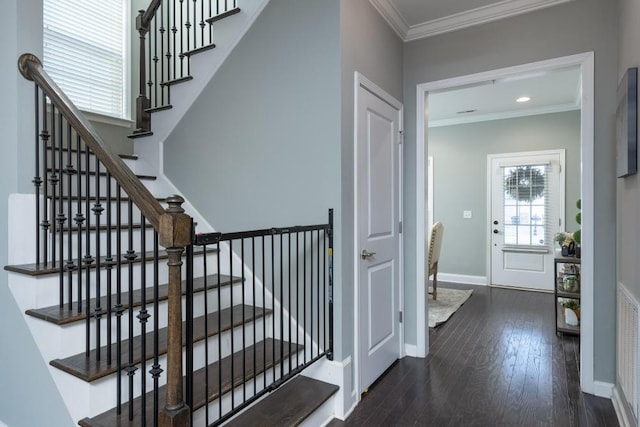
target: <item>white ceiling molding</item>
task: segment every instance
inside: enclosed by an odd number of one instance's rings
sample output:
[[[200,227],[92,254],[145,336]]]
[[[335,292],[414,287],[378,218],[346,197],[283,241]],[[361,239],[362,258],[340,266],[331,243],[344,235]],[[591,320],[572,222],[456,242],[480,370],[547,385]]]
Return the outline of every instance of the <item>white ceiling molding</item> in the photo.
[[[464,115],[455,118],[436,120],[428,120],[428,128],[456,125],[489,121],[522,117],[544,114],[548,114],[579,110],[580,108],[579,102],[566,104],[549,106],[523,110],[515,110],[503,112],[483,114],[474,114]]]
[[[410,26],[390,0],[369,0],[373,5],[400,37],[406,42],[429,37],[481,24],[522,14],[536,10],[561,4],[574,0],[504,0],[485,6],[437,19]]]

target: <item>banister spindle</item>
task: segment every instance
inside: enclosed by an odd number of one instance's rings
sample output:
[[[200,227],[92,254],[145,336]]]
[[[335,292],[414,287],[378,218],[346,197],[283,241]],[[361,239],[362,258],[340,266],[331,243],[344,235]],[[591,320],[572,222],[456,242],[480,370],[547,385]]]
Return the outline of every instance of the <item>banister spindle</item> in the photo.
[[[41,214],[40,197],[40,188],[43,182],[40,173],[40,144],[41,140],[40,127],[40,115],[39,90],[38,86],[34,83],[35,91],[35,175],[32,181],[35,188],[35,198],[36,220],[36,264],[40,264],[41,250],[41,239],[39,231]]]
[[[173,196],[167,199],[169,206],[160,218],[160,244],[165,247],[168,255],[168,275],[169,279],[168,288],[168,335],[166,403],[160,414],[160,426],[177,426],[188,425],[190,421],[190,409],[186,404],[183,396],[182,362],[182,287],[181,269],[182,263],[181,258],[186,246],[191,245],[191,218],[185,214],[182,205],[184,199],[179,196]]]

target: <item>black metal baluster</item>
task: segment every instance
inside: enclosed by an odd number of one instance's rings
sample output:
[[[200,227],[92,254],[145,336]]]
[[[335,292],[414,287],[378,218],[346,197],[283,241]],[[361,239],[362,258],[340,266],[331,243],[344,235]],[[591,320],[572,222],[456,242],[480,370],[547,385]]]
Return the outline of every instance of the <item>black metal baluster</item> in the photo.
[[[326,231],[323,231],[322,246],[322,257],[323,263],[322,273],[323,277],[322,282],[322,326],[322,335],[323,351],[327,351],[326,340],[326,309],[327,311],[326,302],[326,270],[327,266],[326,259]]]
[[[134,260],[138,257],[133,249],[133,203],[129,198],[127,201],[127,211],[128,228],[127,232],[128,248],[125,258],[128,263],[128,309],[129,313],[128,320],[128,337],[130,345],[128,347],[128,365],[126,369],[128,378],[129,394],[129,420],[132,420],[134,416],[134,376],[137,369],[134,362],[133,346],[134,332],[133,300],[134,272]]]
[[[328,232],[329,240],[328,244],[329,246],[328,253],[329,257],[328,274],[328,288],[329,316],[329,348],[328,359],[333,360],[333,311],[333,209],[329,209],[329,219]]]
[[[208,26],[209,40],[209,44],[213,43],[212,42],[212,26],[210,23]],[[208,0],[208,17],[212,17],[212,5],[211,0]],[[204,37],[203,39],[203,45],[204,43]]]
[[[63,131],[64,131],[62,114],[58,113],[58,145],[58,162],[56,172],[58,175],[58,210],[56,216],[56,220],[58,231],[58,244],[60,261],[59,266],[60,298],[60,308],[62,308],[64,304],[64,272],[65,268],[64,255],[64,225],[66,221],[66,217],[64,213],[64,182],[63,159],[64,158],[63,145],[64,140]]]
[[[246,323],[242,321],[242,358],[243,380],[243,402],[246,401]],[[245,275],[244,269],[245,261],[245,245],[244,238],[240,238],[241,248],[241,268],[242,288],[241,293],[242,313],[244,319],[245,301],[245,295],[244,291]],[[253,320],[255,323],[255,316]]]
[[[141,405],[140,411],[141,421],[141,425],[146,426],[146,401],[145,397],[146,389],[146,376],[144,373],[146,370],[146,324],[150,316],[146,308],[146,231],[146,220],[143,214],[140,215],[141,229],[141,241],[140,243],[141,247],[140,252],[141,256],[140,271],[140,297],[141,301],[139,314],[136,316],[140,323],[140,364],[141,374],[140,378],[141,388],[141,397],[140,401]],[[130,305],[131,309],[134,306]]]
[[[288,260],[287,264],[288,268],[288,313],[287,317],[288,329],[288,351],[289,356],[288,360],[289,370],[290,375],[292,368],[292,352],[291,342],[292,344],[291,329],[292,314],[291,307],[291,266],[291,233],[287,233],[288,241]]]
[[[177,15],[176,12],[176,0],[173,0],[173,26],[171,27],[171,31],[173,35],[173,49],[174,55],[171,54],[171,49],[168,50],[167,56],[169,60],[173,59],[173,75],[168,78],[168,80],[175,79],[178,77],[177,72],[177,54],[176,56],[177,50],[177,32],[178,30],[176,24]],[[168,96],[170,96],[170,89],[168,86]],[[170,99],[167,100],[170,102]]]
[[[317,246],[316,251],[317,265],[317,269],[316,274],[317,272],[316,285],[316,294],[317,300],[316,302],[317,306],[316,310],[317,322],[317,338],[318,342],[317,351],[317,357],[320,353],[320,293],[320,232],[321,231],[317,230]]]
[[[149,30],[148,35],[146,40],[147,46],[146,52],[148,57],[146,63],[147,74],[148,79],[146,83],[147,87],[148,100],[148,107],[157,107],[157,97],[154,97],[154,92],[153,88],[154,82],[153,65],[152,36],[156,36]]]
[[[112,352],[111,348],[112,338],[112,316],[113,312],[112,308],[112,270],[115,263],[113,260],[112,247],[112,178],[111,174],[107,171],[106,178],[106,192],[107,196],[106,207],[106,256],[104,265],[106,269],[106,316],[107,322],[106,326],[107,330],[107,338],[106,336],[107,350],[106,356],[109,366],[112,362]]]
[[[42,260],[45,265],[48,264],[49,255],[48,240],[49,242],[48,236],[50,224],[49,219],[48,202],[49,176],[48,165],[49,161],[48,152],[54,153],[49,146],[50,134],[48,129],[47,110],[47,98],[43,92],[42,103],[42,129],[41,133],[42,143],[42,164],[43,174],[42,172],[44,186],[43,187],[43,214],[40,226],[42,230],[43,254]]]
[[[167,32],[164,25],[164,2],[161,2],[159,9],[159,14],[160,26],[159,30],[160,44],[160,78],[159,82],[156,77],[156,83],[160,85],[160,93],[161,105],[165,105],[165,90],[163,84],[166,82],[165,77],[165,71],[163,55],[165,51],[164,45],[165,39],[165,32]]]
[[[56,240],[56,222],[55,218],[57,211],[56,204],[57,198],[57,186],[59,179],[57,169],[56,159],[57,139],[55,119],[55,107],[52,102],[50,112],[50,121],[51,131],[50,135],[51,139],[51,174],[49,178],[49,183],[51,186],[51,211],[50,215],[51,221],[51,239],[52,243],[51,248],[51,261],[54,268],[57,260],[55,238]],[[60,283],[60,305],[62,308],[62,293],[63,295],[62,283]]]
[[[307,271],[307,232],[303,232],[303,281],[302,285],[303,289],[303,329],[305,332],[305,339],[306,341],[307,323],[307,301],[306,297]],[[306,364],[307,356],[306,345],[303,354],[303,363]],[[312,342],[310,344],[312,347]]]
[[[158,89],[158,63],[159,59],[158,54],[158,19],[154,19],[154,25],[153,38],[154,48],[153,53],[154,75],[153,81],[154,97],[154,102],[150,105],[158,106],[163,105],[159,102]]]
[[[201,33],[200,37],[201,39],[201,46],[204,46],[205,42],[205,40],[204,29],[206,25],[205,22],[205,11],[204,13],[205,8],[204,4],[204,0],[201,0],[200,4],[201,8],[200,12],[201,18],[199,25],[200,25]],[[197,0],[194,0],[194,11],[195,9],[195,1]]]
[[[280,378],[284,378],[284,302],[284,292],[283,283],[284,279],[283,262],[283,235],[281,232],[280,237],[280,252],[279,256],[280,266],[280,287],[279,291],[280,305],[280,362]]]
[[[116,407],[118,416],[122,411],[122,319],[124,309],[122,305],[122,261],[123,257],[122,252],[122,210],[121,201],[122,190],[118,183],[116,186],[116,303],[114,309],[116,320],[116,369],[117,403]]]
[[[185,362],[186,368],[185,377],[185,403],[189,408],[193,408],[194,382],[194,358],[193,353],[194,339],[193,335],[194,327],[194,242],[195,231],[193,219],[191,219],[190,229],[193,242],[186,247],[186,308],[185,312],[186,320],[185,336],[186,346],[186,358]],[[205,309],[205,348],[208,352],[208,345],[207,312]],[[208,356],[205,356],[206,376],[205,380],[208,384]],[[204,283],[204,297],[206,301],[207,280],[205,272]],[[193,411],[190,411],[190,425],[193,425]],[[207,395],[205,406],[208,408],[208,392]],[[206,272],[206,255],[203,258]]]
[[[263,285],[262,288],[262,303],[263,311],[267,311],[266,294],[267,282],[266,271],[266,267],[265,260],[266,262],[265,249],[265,237],[263,234],[261,237],[262,276]],[[266,344],[267,340],[267,333],[266,326],[267,320],[266,315],[263,318],[263,339],[262,337],[263,345],[263,389],[267,389],[267,372],[266,368],[267,354]]]
[[[257,393],[257,377],[256,354],[256,338],[257,334],[256,327],[256,310],[257,306],[256,293],[256,279],[255,256],[255,237],[253,236],[251,237],[252,259],[251,269],[252,275],[252,296],[253,302],[252,306],[253,310],[253,346],[254,350],[253,357],[253,384],[254,388],[253,392],[255,396]],[[264,322],[264,312],[261,320]]]
[[[36,222],[36,248],[35,252],[36,258],[36,264],[40,264],[41,254],[40,255],[41,245],[41,238],[39,230],[40,226],[41,211],[40,200],[40,188],[42,184],[42,179],[40,176],[40,144],[41,140],[40,127],[40,116],[39,89],[36,83],[34,84],[35,92],[35,170],[35,174],[32,182],[35,188]]]
[[[186,34],[186,51],[183,51],[183,55],[190,51],[191,47],[190,42],[190,30],[192,26],[190,19],[189,13],[190,7],[189,8],[190,3],[189,0],[185,0],[186,8],[186,20],[185,24]],[[186,76],[190,75],[190,61],[187,55],[186,60],[186,65],[187,69]]]
[[[299,315],[300,309],[300,267],[299,263],[300,259],[300,250],[299,245],[300,237],[300,233],[296,231],[296,248],[295,252],[296,256],[296,311],[295,319],[296,317],[296,329],[295,327],[296,334],[296,338],[295,345],[297,349],[299,345],[299,333],[300,319]],[[298,365],[300,364],[299,357],[299,351],[296,360]]]
[[[230,322],[231,328],[230,335],[231,351],[230,349],[231,359],[231,377],[233,378],[235,373],[234,358],[234,332],[233,327],[234,323],[233,314],[233,290],[230,286]],[[229,276],[233,278],[233,240],[229,239]],[[235,385],[232,379],[230,392],[231,394],[231,409],[233,410],[235,407],[235,395],[234,397]]]
[[[154,404],[153,417],[154,415],[153,423],[154,427],[157,427],[159,422],[158,415],[160,409],[159,404],[159,377],[163,371],[160,366],[159,361],[159,291],[159,240],[157,231],[154,230],[153,256],[154,258],[153,264],[154,286],[154,331],[153,335],[154,343],[154,351],[153,365],[150,371],[154,382],[154,397],[153,395]]]
[[[90,196],[90,149],[85,145],[85,172],[84,207],[86,215],[85,230],[85,245],[86,253],[83,259],[86,270],[85,279],[85,296],[87,303],[86,302],[85,312],[86,356],[89,357],[90,351],[90,338],[91,334],[90,327],[92,315],[90,306],[91,292],[91,282],[90,278],[91,266],[94,262],[94,258],[91,254],[91,243],[90,239],[91,233],[91,216],[89,212],[91,203]]]
[[[205,396],[210,396],[209,387],[209,331],[208,316],[209,312],[208,305],[208,282],[207,275],[208,277],[207,258],[204,254],[203,259],[204,293],[204,310],[205,318],[204,316],[205,334]],[[206,424],[209,425],[209,405],[205,404],[205,416]],[[221,341],[221,327],[218,323],[218,340]],[[205,244],[202,248],[206,255],[207,246]],[[218,272],[218,289],[220,286],[220,278]],[[218,356],[218,361],[222,360],[220,353]]]
[[[83,260],[82,255],[83,224],[85,220],[82,208],[82,182],[81,178],[82,166],[82,142],[80,136],[76,135],[76,162],[78,170],[76,180],[76,213],[74,217],[74,221],[76,225],[77,239],[77,312],[80,313],[83,311],[83,297],[82,264]]]
[[[274,337],[272,345],[272,365],[273,381],[275,384],[276,378],[276,351],[275,353],[276,345],[275,338],[276,328],[275,317],[276,319],[275,296],[276,291],[275,286],[276,281],[275,278],[275,229],[272,229],[271,242],[271,265],[272,299],[272,333]]]
[[[101,360],[101,318],[103,314],[101,304],[101,269],[102,265],[101,254],[101,234],[100,230],[101,220],[101,215],[104,210],[100,201],[101,186],[100,185],[100,164],[96,155],[95,158],[95,201],[92,211],[95,216],[95,249],[96,253],[95,260],[95,284],[96,288],[95,295],[95,303],[94,316],[96,325],[95,326],[96,360]],[[88,170],[87,176],[90,175]]]
[[[220,240],[218,239],[216,243],[216,252],[218,281],[217,292],[217,322],[219,330],[221,330],[222,321],[221,316],[221,287],[220,285],[221,263]],[[218,396],[219,418],[223,416],[222,401],[222,340],[219,334],[218,341]],[[209,421],[207,417],[207,424]]]
[[[180,61],[180,77],[185,77],[184,70],[184,60],[185,56],[183,28],[184,19],[183,6],[184,0],[179,0],[180,8],[180,18],[179,22],[180,34],[180,51],[179,55]]]
[[[67,122],[67,164],[64,170],[65,175],[67,175],[67,215],[65,221],[67,217],[69,221],[67,227],[67,257],[66,266],[68,287],[67,292],[67,303],[69,312],[73,310],[73,272],[78,268],[74,261],[72,244],[73,240],[71,220],[72,216],[72,177],[78,173],[72,162],[72,134],[73,134],[71,125]]]

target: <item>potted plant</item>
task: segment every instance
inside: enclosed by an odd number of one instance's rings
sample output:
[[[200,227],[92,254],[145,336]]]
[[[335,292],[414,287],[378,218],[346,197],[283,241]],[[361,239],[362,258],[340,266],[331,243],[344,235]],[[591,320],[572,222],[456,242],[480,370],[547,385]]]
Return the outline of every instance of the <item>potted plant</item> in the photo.
[[[554,235],[554,240],[560,247],[562,256],[570,256],[574,254],[575,243],[574,242],[573,234],[568,232],[559,232]]]
[[[572,299],[568,299],[564,304],[565,324],[573,326],[578,326],[580,318],[580,304],[578,300]]]
[[[573,239],[575,242],[575,254],[577,258],[581,258],[581,227],[573,233]],[[575,218],[578,225],[581,225],[581,199],[577,199],[576,206],[578,208],[578,212]]]

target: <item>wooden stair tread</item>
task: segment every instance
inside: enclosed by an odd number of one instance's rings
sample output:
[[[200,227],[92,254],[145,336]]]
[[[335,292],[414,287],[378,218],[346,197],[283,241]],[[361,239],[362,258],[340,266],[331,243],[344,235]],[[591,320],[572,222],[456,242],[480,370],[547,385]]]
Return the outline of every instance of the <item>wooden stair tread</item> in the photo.
[[[134,160],[138,160],[138,156],[134,154],[118,154],[118,156],[122,159]],[[61,147],[55,147],[55,148],[49,145],[48,144],[47,149],[48,150],[52,150],[56,151],[61,150],[65,152],[69,151],[69,148],[65,147],[59,148]],[[76,153],[78,152],[77,148],[71,148],[71,152]],[[84,150],[82,153],[84,154]]]
[[[70,310],[66,303],[62,308],[58,305],[36,309],[27,310],[25,314],[59,325],[64,325],[83,320],[86,318],[86,306],[83,306],[83,312],[77,312],[78,303],[74,301]],[[231,277],[227,275],[220,275],[220,287],[242,282],[241,277]],[[194,293],[204,291],[205,277],[201,277],[194,278],[193,288]],[[168,297],[168,284],[163,284],[158,286],[158,301],[165,301]],[[213,289],[218,287],[218,274],[213,274],[206,277],[207,289]],[[142,297],[142,291],[140,289],[133,291],[133,306],[137,307],[141,305]],[[122,292],[121,299],[123,308],[127,309],[129,306],[129,292]],[[153,287],[146,287],[146,300],[147,304],[153,303]],[[107,296],[100,297],[100,306],[105,310],[108,305]],[[96,299],[92,298],[89,302],[89,311],[92,313],[95,307]],[[186,295],[186,280],[182,280],[182,294]],[[111,304],[115,306],[115,297],[111,296]]]
[[[238,427],[251,426],[263,426],[282,427],[297,426],[317,409],[338,390],[337,386],[299,375],[279,388],[262,400],[230,421],[226,426]]]
[[[187,75],[189,76],[186,76],[170,80],[163,82],[159,85],[164,86],[170,86],[186,82],[192,80],[193,80],[193,76]]]
[[[225,12],[209,18],[205,20],[207,23],[211,24],[238,13],[241,11],[240,8],[236,7],[236,8],[229,10]]]
[[[144,137],[153,135],[153,132],[151,131],[135,131],[131,134],[127,135],[128,138],[132,139]]]
[[[157,180],[157,177],[153,175],[137,174],[135,174],[136,177],[141,180]],[[91,176],[95,176],[99,173],[93,170],[87,172],[86,170],[83,170],[78,173],[81,175],[87,175],[87,173]],[[107,172],[101,171],[100,170],[99,175],[99,176],[103,177],[107,177]],[[50,168],[47,168],[47,172],[52,173],[54,169]],[[76,172],[72,175],[75,175],[79,172]]]
[[[211,43],[185,52],[184,54],[188,57],[203,52],[216,48],[216,44]]]
[[[31,276],[38,276],[59,273],[60,261],[57,261],[56,264],[50,263],[45,264],[43,263],[36,264],[36,263],[17,265],[8,265],[3,268],[7,271],[24,274]],[[147,251],[145,254],[145,261],[149,262],[154,260],[154,256],[153,251]],[[161,260],[169,258],[164,250],[160,248],[158,259]],[[131,263],[140,263],[142,258],[140,253],[136,252],[137,257]],[[194,255],[203,255],[204,250],[200,248],[196,248],[194,251]],[[208,254],[217,252],[217,249],[213,248],[208,248],[206,251]],[[130,262],[126,260],[123,255],[121,263],[125,265]],[[103,265],[106,261],[106,256],[100,258]],[[62,261],[62,266],[66,265],[67,260]],[[95,262],[91,264],[90,268],[95,268]],[[186,257],[186,250],[182,255]],[[78,259],[71,260],[75,263]]]
[[[209,365],[208,370],[209,391],[208,396],[205,387],[205,382],[207,378],[207,370],[202,368],[194,372],[193,411],[201,408],[208,402],[212,401],[231,390],[232,385],[236,387],[242,384],[244,380],[250,380],[272,367],[288,356],[289,345],[285,342],[283,346],[284,354],[280,355],[281,341],[269,338],[223,359],[219,362],[215,362]],[[118,415],[115,408],[94,417],[80,420],[79,425],[83,427],[110,427],[114,426],[127,427],[137,427],[141,425],[141,398],[137,397],[133,402],[135,415],[133,420],[128,420],[128,402],[123,403],[121,415]],[[153,425],[153,391],[145,394],[146,408],[146,424],[149,426]],[[165,407],[166,387],[162,385],[159,389],[159,407]],[[222,390],[219,389],[218,372],[220,368],[222,375]],[[300,352],[304,346],[292,345],[293,352]],[[256,356],[256,369],[253,373],[253,356]],[[231,372],[232,358],[234,369],[233,376]],[[243,352],[244,356],[245,371],[243,374]],[[262,358],[266,352],[266,359]],[[275,349],[275,359],[273,356]]]
[[[87,382],[91,382],[116,372],[117,344],[110,344],[112,355],[112,361],[108,364],[107,355],[107,346],[102,346],[99,350],[100,360],[96,360],[97,349],[91,350],[88,358],[84,352],[62,359],[51,360],[50,365],[62,370]],[[193,331],[193,342],[199,342],[206,338],[242,325],[257,319],[271,312],[260,307],[237,305],[232,308],[222,309],[220,315],[222,324],[218,325],[218,312],[209,313],[206,317],[208,325],[208,335],[205,329],[205,315],[194,318]],[[158,354],[165,354],[168,346],[168,327],[158,329]],[[133,364],[139,364],[142,359],[142,336],[135,336],[133,340]],[[146,347],[145,359],[150,361],[153,357],[154,343],[154,331],[146,332],[145,349]],[[122,366],[128,365],[128,352],[132,341],[128,339],[123,339],[121,343]],[[182,322],[183,347],[186,342],[186,323]]]
[[[145,112],[152,113],[167,110],[172,109],[172,105],[170,104],[164,104],[166,105],[161,105],[156,107],[152,107],[145,109]]]

